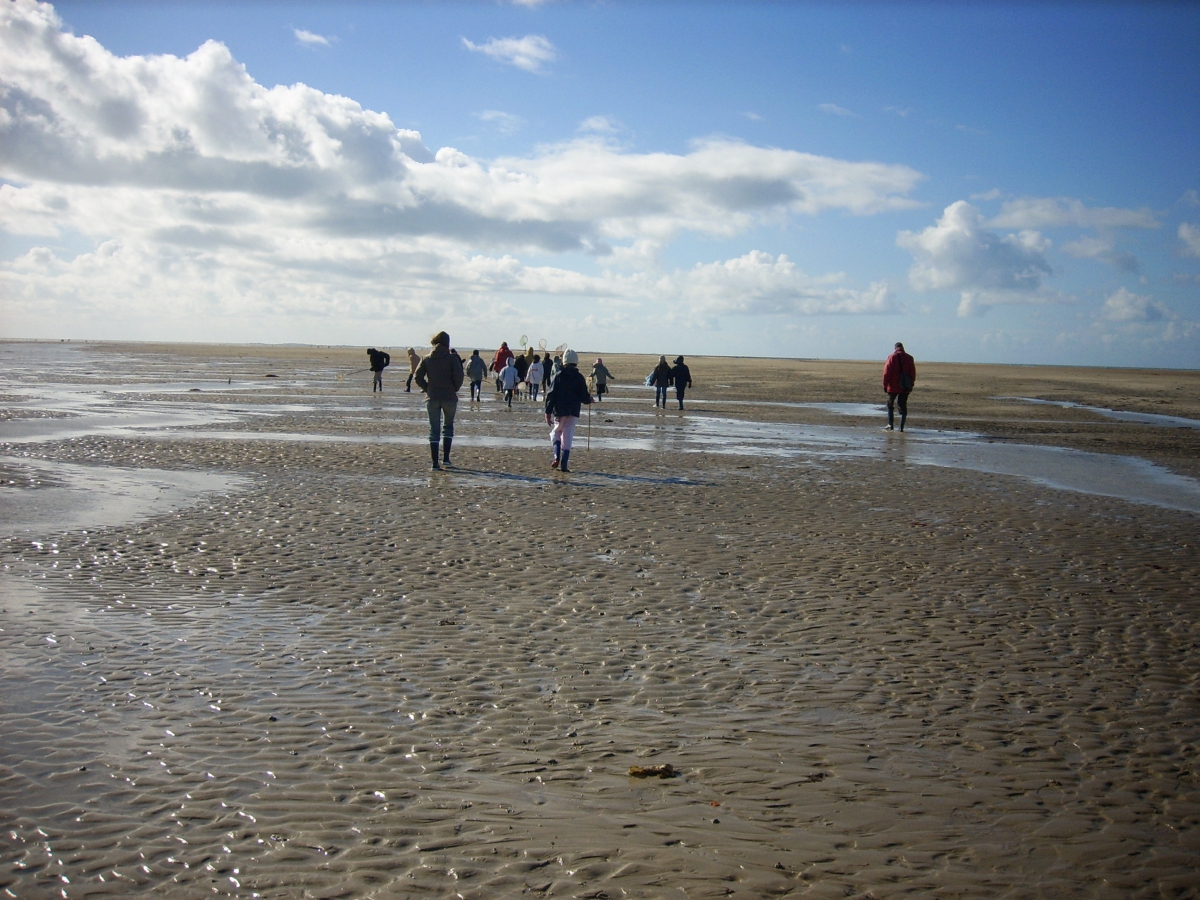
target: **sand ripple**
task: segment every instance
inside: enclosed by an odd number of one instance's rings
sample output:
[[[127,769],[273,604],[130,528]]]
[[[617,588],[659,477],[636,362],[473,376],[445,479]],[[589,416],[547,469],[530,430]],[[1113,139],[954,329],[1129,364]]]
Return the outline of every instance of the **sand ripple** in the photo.
[[[318,465],[300,449],[223,447],[228,467],[253,471],[257,455],[289,453],[289,474],[159,519],[93,533],[57,535],[54,548],[15,538],[3,544],[5,721],[3,886],[17,895],[310,896],[752,896],[932,893],[1077,896],[1182,890],[1195,868],[1198,804],[1195,552],[1181,514],[1152,510],[1133,520],[1116,501],[1043,496],[958,472],[929,473],[915,509],[898,510],[888,468],[852,463],[757,472],[702,467],[679,483],[589,481],[585,464],[575,485],[516,482],[453,474],[395,487],[356,472],[415,470],[404,447],[325,449]],[[669,781],[629,779],[629,765],[668,761],[685,774]],[[513,469],[539,470],[541,454],[515,455]]]

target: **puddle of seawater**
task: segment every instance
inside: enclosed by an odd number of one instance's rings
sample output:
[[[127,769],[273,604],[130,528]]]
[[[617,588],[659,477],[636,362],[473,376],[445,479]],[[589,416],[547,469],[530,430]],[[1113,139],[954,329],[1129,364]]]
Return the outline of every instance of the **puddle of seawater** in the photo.
[[[1200,482],[1171,472],[1148,461],[1133,457],[1093,453],[1065,448],[1006,443],[919,442],[895,450],[901,461],[911,464],[942,466],[1018,477],[1047,487],[1116,498],[1133,502],[1200,514]]]
[[[95,528],[125,524],[195,503],[205,494],[236,489],[247,482],[245,478],[221,473],[90,466],[13,457],[0,457],[0,464],[13,469],[32,469],[51,486],[28,488],[5,488],[0,493],[0,532],[10,535],[35,530],[40,532]]]
[[[668,453],[710,453],[790,459],[880,458],[915,465],[937,465],[1012,476],[1053,487],[1200,513],[1200,483],[1143,460],[1049,447],[998,442],[978,434],[915,429],[901,435],[869,427],[758,422],[732,416],[690,412],[617,409],[607,405],[594,407],[593,448]],[[298,393],[304,402],[256,404],[235,408],[188,400],[194,382],[132,385],[136,391],[175,388],[176,396],[152,401],[131,400],[90,387],[20,382],[19,378],[60,371],[37,360],[0,374],[0,389],[39,396],[20,402],[71,413],[71,418],[14,419],[0,423],[0,441],[30,443],[93,435],[128,435],[232,441],[425,444],[424,417],[420,395],[391,393],[385,406],[379,397],[358,398],[356,389],[329,394]],[[457,444],[494,449],[549,447],[539,405],[528,401],[512,411],[493,400],[478,404],[461,403]],[[115,510],[121,495],[131,511],[147,506],[149,496],[181,481],[181,472],[131,475],[134,470],[107,470],[83,466],[91,472],[78,483],[98,485],[99,507]],[[207,425],[253,425],[275,416],[308,416],[355,425],[353,434],[208,430]],[[46,498],[20,512],[32,524],[46,515],[58,521],[78,521],[89,505],[81,500],[78,513],[68,513],[73,500],[86,490],[69,485],[24,492]],[[116,367],[136,364],[72,348],[59,362],[73,378],[81,370],[111,377]],[[880,417],[882,406],[858,403],[765,404],[799,406],[856,416]],[[366,408],[383,415],[380,424],[416,426],[415,433],[376,435],[358,433]],[[1079,407],[1130,421],[1198,428],[1197,420]],[[183,493],[227,489],[227,481],[212,487],[192,486]],[[586,434],[582,421],[575,448],[586,447]],[[116,471],[107,484],[97,472]],[[1063,406],[1075,404],[1014,398]],[[498,471],[475,477],[500,478]],[[747,408],[764,404],[745,400]]]
[[[1094,413],[1119,421],[1156,426],[1200,429],[1200,420],[1176,416],[1111,409],[1080,404],[1068,401],[1058,401],[1021,397],[995,397],[996,400],[1013,400],[1026,403],[1053,406],[1070,409],[1077,409]]]
[[[1138,458],[1059,448],[987,440],[982,435],[916,430],[900,434],[860,428],[808,425],[755,424],[697,417],[684,426],[663,434],[640,437],[603,437],[592,441],[595,450],[612,449],[754,456],[787,459],[885,458],[910,465],[932,465],[1012,476],[1050,487],[1120,499],[1200,514],[1200,483]],[[424,435],[371,436],[206,432],[176,433],[170,437],[307,442],[425,444]],[[546,439],[460,434],[455,438],[459,446],[479,446],[499,449],[547,447]]]

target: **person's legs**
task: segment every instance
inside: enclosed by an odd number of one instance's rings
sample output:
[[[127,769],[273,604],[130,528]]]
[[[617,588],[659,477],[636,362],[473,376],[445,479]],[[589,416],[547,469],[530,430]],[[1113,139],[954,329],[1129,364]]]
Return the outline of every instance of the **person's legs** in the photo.
[[[569,457],[573,441],[573,433],[579,418],[574,416],[566,416],[559,419],[559,431],[561,438],[561,456],[560,471],[569,473]]]
[[[905,429],[905,423],[907,415],[907,392],[903,392],[898,395],[898,404],[900,415],[900,430],[902,433]]]
[[[510,409],[512,405],[513,390],[509,389],[505,389],[505,400],[506,404]]]
[[[892,431],[894,424],[894,407],[896,395],[889,392],[887,395],[887,412],[888,422],[887,429]]]
[[[685,386],[677,384],[676,389],[678,403],[678,407],[681,411],[684,407]]]
[[[597,383],[596,388],[597,402],[602,402],[602,397],[606,390],[606,385],[602,383]]]
[[[442,408],[440,402],[435,400],[426,400],[426,406],[429,423],[429,444],[433,469],[440,469],[438,447],[439,436],[442,429]]]
[[[554,455],[551,467],[556,469],[560,466],[562,443],[560,429],[560,420],[556,418],[551,422],[550,434]]]
[[[415,372],[411,369],[407,379],[405,391],[407,392],[411,392],[411,388]]]
[[[441,405],[443,421],[442,434],[442,448],[443,464],[451,465],[450,455],[454,436],[454,423],[457,406],[457,399],[441,401]]]

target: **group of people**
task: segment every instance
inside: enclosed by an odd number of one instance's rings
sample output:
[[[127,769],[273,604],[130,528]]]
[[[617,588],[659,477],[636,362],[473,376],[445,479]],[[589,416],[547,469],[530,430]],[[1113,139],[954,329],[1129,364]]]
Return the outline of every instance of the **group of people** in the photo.
[[[593,403],[592,389],[578,368],[578,353],[569,349],[552,360],[537,353],[515,354],[503,342],[489,369],[496,374],[496,391],[503,391],[506,404],[511,408],[514,393],[524,384],[529,398],[536,401],[539,389],[545,387],[544,410],[554,453],[551,468],[567,473],[575,428],[583,406]],[[411,348],[407,351],[411,369],[405,391],[410,391],[413,380],[426,395],[431,463],[434,471],[450,465],[459,388],[469,378],[472,402],[480,400],[482,382],[489,368],[476,349],[466,364],[451,346],[448,332],[440,331],[431,338],[431,352],[423,359]],[[900,414],[899,431],[905,431],[908,395],[915,385],[916,371],[914,359],[898,341],[884,364],[882,385],[887,397],[888,431],[894,430],[894,411],[898,407]],[[690,371],[681,355],[669,365],[664,354],[645,382],[655,387],[655,407],[666,408],[668,387],[674,385],[680,410],[684,408],[685,391],[692,386]],[[373,391],[382,391],[382,372],[390,363],[390,355],[371,347],[367,350],[373,374]],[[600,402],[610,380],[615,380],[599,357],[592,368],[592,382],[596,389],[596,402]]]
[[[685,391],[692,386],[690,371],[682,355],[676,358],[673,365],[669,364],[663,354],[653,371],[648,377],[646,383],[655,386],[655,407],[665,409],[668,396],[667,392],[669,387],[675,385],[679,410],[684,409],[684,403]]]
[[[466,364],[451,346],[448,333],[441,330],[431,338],[431,352],[422,359],[413,349],[409,348],[410,373],[406,390],[410,391],[413,380],[425,395],[429,427],[429,445],[432,469],[438,470],[450,465],[459,390],[466,379],[470,378],[471,400],[477,400],[488,368],[476,349]],[[541,386],[548,385],[544,401],[544,410],[554,452],[552,468],[568,473],[574,432],[582,407],[593,402],[589,385],[578,369],[578,354],[570,349],[549,363],[543,363],[539,354],[534,354],[519,379],[515,359],[505,342],[500,350],[509,352],[499,369],[498,389],[504,389],[506,401],[510,407],[513,393],[524,382],[534,401]],[[374,374],[373,391],[382,389],[381,371],[391,363],[389,355],[372,347],[368,352]],[[598,358],[592,374],[598,388],[613,377],[604,366],[602,359]]]
[[[491,365],[485,369],[478,350],[474,351],[469,366],[475,366],[476,372],[468,372],[471,379],[471,401],[480,400],[482,379],[488,370],[494,374],[496,393],[502,393],[505,404],[511,408],[513,399],[527,398],[536,402],[540,391],[549,391],[554,380],[563,370],[566,364],[564,355],[551,356],[547,351],[544,357],[530,347],[521,353],[514,353],[504,341],[494,355]],[[597,358],[591,372],[590,381],[594,387],[598,402],[608,391],[608,381],[616,379],[605,365],[602,358]]]

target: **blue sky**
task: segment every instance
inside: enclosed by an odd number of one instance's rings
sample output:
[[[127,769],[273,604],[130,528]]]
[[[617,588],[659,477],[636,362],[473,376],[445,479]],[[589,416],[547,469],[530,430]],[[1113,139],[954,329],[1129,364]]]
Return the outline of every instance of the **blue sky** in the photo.
[[[579,3],[34,3],[8,0],[0,9],[0,333],[10,336],[408,345],[446,327],[460,346],[489,346],[524,335],[598,351],[846,358],[881,358],[896,339],[925,360],[1200,367],[1200,10],[1195,4]]]

